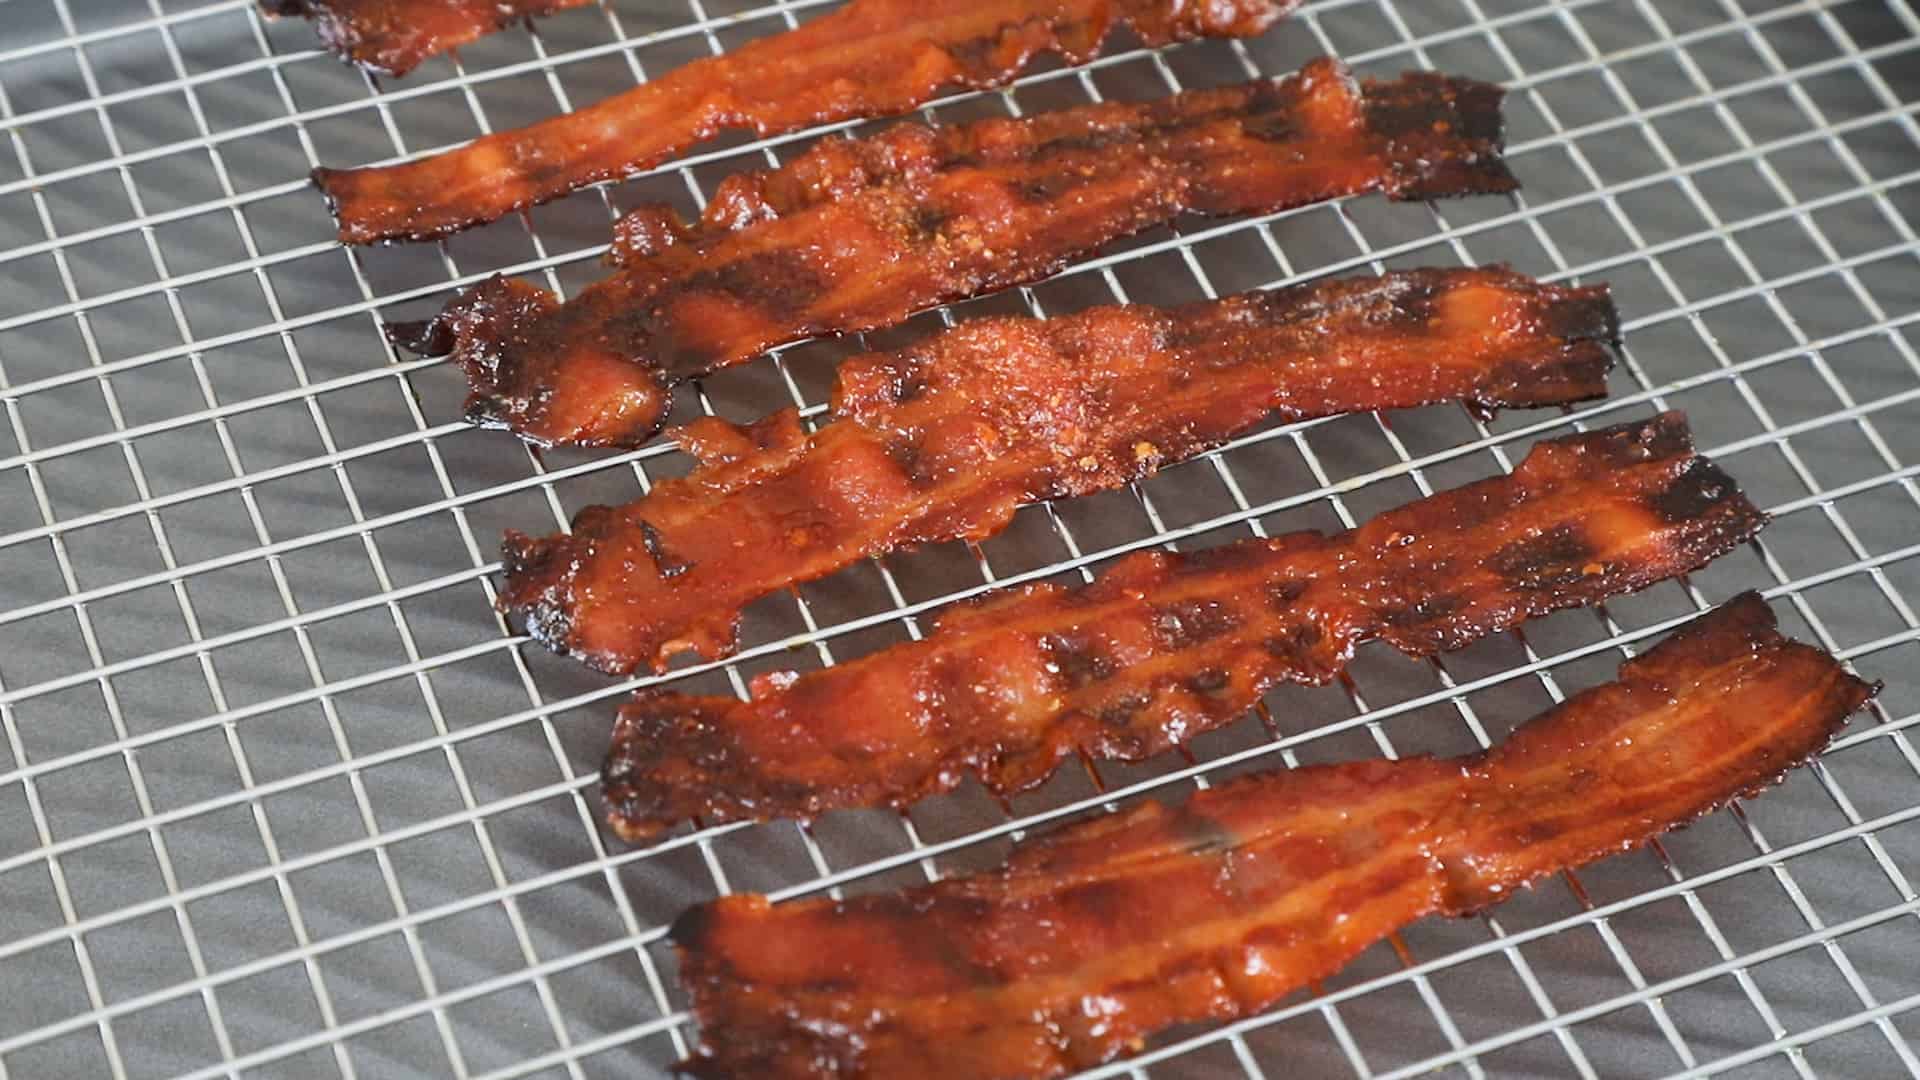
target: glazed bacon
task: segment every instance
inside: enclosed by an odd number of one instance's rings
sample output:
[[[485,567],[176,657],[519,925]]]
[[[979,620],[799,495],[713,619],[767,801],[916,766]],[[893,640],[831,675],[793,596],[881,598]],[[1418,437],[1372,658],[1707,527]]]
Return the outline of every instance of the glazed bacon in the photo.
[[[1239,718],[1279,682],[1324,683],[1341,672],[1359,643],[1378,638],[1415,657],[1453,649],[1551,611],[1594,603],[1697,568],[1756,534],[1766,520],[1715,465],[1693,453],[1684,417],[1670,413],[1652,420],[1538,443],[1513,473],[1428,497],[1335,536],[1304,532],[1179,555],[1156,552],[1130,555],[1084,587],[1030,584],[948,610],[927,637],[807,675],[774,672],[754,680],[751,701],[644,691],[622,709],[603,774],[608,823],[622,837],[643,841],[684,818],[703,822],[813,816],[837,807],[900,806],[955,787],[970,773],[999,795],[1037,786],[1068,756],[1138,761]]]
[[[422,353],[454,355],[469,377],[468,419],[544,444],[632,446],[654,433],[670,408],[672,387],[794,339],[890,326],[922,308],[1039,279],[1104,244],[1190,212],[1217,215],[1273,210],[1376,189],[1401,199],[1511,190],[1516,184],[1500,158],[1499,87],[1427,73],[1361,86],[1335,61],[1322,59],[1292,78],[1186,93],[1144,104],[1102,104],[1019,119],[992,119],[950,128],[903,124],[865,141],[831,140],[781,170],[736,178],[722,189],[697,227],[683,227],[667,210],[636,211],[620,229],[621,270],[562,305],[552,294],[519,281],[497,278],[467,291],[431,323],[395,330],[396,339]]]
[[[1022,843],[1001,871],[891,893],[771,905],[763,896],[731,896],[691,910],[672,931],[705,1041],[683,1069],[699,1077],[916,1076],[934,1061],[942,1078],[1054,1077],[1137,1051],[1147,1036],[1176,1023],[1246,1017],[1327,976],[1402,925],[1431,914],[1471,914],[1545,877],[1633,847],[1770,783],[1817,752],[1874,691],[1820,650],[1782,638],[1767,605],[1750,592],[1622,666],[1618,681],[1586,691],[1524,725],[1496,749],[1464,758],[1356,762],[1245,776],[1196,793],[1178,808],[1151,801]]]
[[[502,601],[545,644],[614,674],[663,663],[683,649],[714,659],[732,652],[740,610],[757,598],[902,547],[958,539],[980,541],[1004,529],[1020,504],[1114,488],[1212,448],[1271,416],[1288,419],[1461,400],[1483,409],[1561,404],[1603,395],[1617,319],[1604,287],[1551,287],[1503,269],[1455,269],[1320,282],[1177,308],[1107,307],[1060,319],[998,318],[967,322],[901,351],[857,357],[841,365],[832,422],[809,436],[791,408],[745,429],[711,417],[677,429],[676,438],[703,462],[689,477],[664,482],[627,507],[593,507],[577,517],[571,533],[538,540],[510,533]]]
[[[375,74],[402,76],[426,59],[458,48],[518,21],[592,3],[596,0],[260,0],[262,9],[269,15],[303,17],[312,22],[325,47]]]
[[[790,31],[753,41],[726,55],[696,61],[594,105],[511,131],[484,136],[463,147],[397,166],[317,171],[314,177],[335,208],[343,243],[430,239],[499,218],[593,183],[640,173],[729,128],[747,128],[764,137],[831,122],[903,114],[948,89],[983,89],[1007,84],[1038,56],[1052,51],[1072,66],[1093,59],[1116,22],[1129,25],[1147,45],[1161,45],[1193,38],[1256,35],[1299,3],[1295,0],[974,0],[963,3],[928,3],[923,0],[857,0]],[[378,0],[286,1],[278,6],[354,12],[335,23],[349,28],[362,21],[388,23],[385,34],[398,34],[403,9],[448,9],[440,19],[453,25],[472,24],[474,37],[531,9],[567,7],[583,2],[513,3]],[[504,9],[499,20],[488,17],[488,9]]]

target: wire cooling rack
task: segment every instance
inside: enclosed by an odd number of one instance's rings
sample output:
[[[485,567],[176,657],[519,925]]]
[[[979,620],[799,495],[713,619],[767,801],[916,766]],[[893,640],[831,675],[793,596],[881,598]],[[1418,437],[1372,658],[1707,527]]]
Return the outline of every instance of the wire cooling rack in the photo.
[[[1622,654],[1743,587],[1765,587],[1790,631],[1835,650],[1887,690],[1815,766],[1666,840],[1547,883],[1481,918],[1420,923],[1332,980],[1244,1023],[1176,1030],[1099,1076],[1373,1076],[1920,1075],[1920,762],[1912,738],[1920,704],[1920,249],[1920,18],[1907,0],[1321,1],[1257,41],[1116,52],[1085,71],[1042,70],[1005,94],[955,96],[927,111],[942,120],[1014,113],[1280,73],[1329,51],[1376,75],[1429,66],[1506,82],[1519,197],[1398,207],[1375,199],[1147,234],[1044,285],[967,306],[1058,313],[1096,302],[1187,300],[1336,272],[1499,261],[1554,279],[1610,279],[1628,321],[1613,399],[1572,412],[1517,412],[1485,426],[1452,407],[1269,428],[1124,492],[1025,510],[1002,538],[888,558],[755,607],[737,661],[675,672],[685,688],[726,692],[774,666],[814,667],[915,635],[930,610],[998,583],[1082,576],[1119,552],[1347,524],[1410,498],[1508,468],[1533,438],[1683,408],[1702,442],[1777,519],[1761,541],[1701,573],[1593,611],[1565,613],[1427,665],[1369,648],[1345,688],[1278,690],[1259,715],[1148,765],[1069,773],[1003,807],[971,788],[913,810],[677,835],[646,850],[612,844],[596,830],[595,769],[622,684],[612,685],[509,635],[491,611],[500,530],[551,531],[584,504],[628,499],[688,462],[660,446],[622,455],[531,455],[510,438],[458,424],[458,372],[388,350],[381,320],[426,315],[456,287],[502,270],[567,290],[595,277],[611,213],[653,199],[694,211],[721,175],[787,158],[816,135],[719,142],[677,165],[428,247],[343,251],[305,174],[315,165],[395,159],[538,118],[818,13],[806,0],[619,0],[504,33],[383,87],[315,52],[304,24],[263,22],[251,2],[0,1],[0,562],[0,1074],[7,1076],[658,1076],[694,1039],[662,933],[685,904],[729,890],[867,890],[989,867],[1029,828],[1149,793],[1174,796],[1238,769],[1481,746],[1565,694],[1609,677]],[[820,414],[837,357],[936,327],[945,311],[863,342],[812,343],[706,381],[682,405],[743,420],[789,404]]]

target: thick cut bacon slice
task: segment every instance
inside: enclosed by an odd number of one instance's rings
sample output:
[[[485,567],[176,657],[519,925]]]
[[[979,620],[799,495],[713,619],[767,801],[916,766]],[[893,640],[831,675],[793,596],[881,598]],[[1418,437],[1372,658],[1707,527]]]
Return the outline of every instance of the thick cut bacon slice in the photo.
[[[834,405],[837,420],[808,436],[791,408],[746,429],[710,417],[677,430],[678,439],[704,462],[690,477],[661,483],[646,497],[620,508],[595,507],[578,515],[572,533],[539,540],[509,534],[503,602],[545,643],[613,674],[664,661],[684,648],[713,659],[732,652],[739,611],[760,597],[902,547],[956,539],[980,541],[1004,528],[1020,504],[1117,487],[1211,448],[1274,414],[1288,419],[1461,400],[1482,408],[1560,404],[1603,395],[1617,321],[1604,287],[1549,287],[1503,269],[1396,272],[1381,278],[1332,280],[1172,309],[1109,307],[1055,320],[1004,318],[971,321],[898,352],[857,357],[842,364]]]
[[[1054,1077],[1135,1051],[1147,1036],[1174,1023],[1244,1017],[1333,972],[1374,942],[1423,915],[1473,913],[1542,878],[1633,847],[1768,784],[1809,757],[1875,692],[1822,651],[1781,637],[1766,603],[1747,593],[1622,666],[1618,681],[1589,690],[1527,723],[1495,750],[1463,758],[1359,762],[1250,775],[1195,794],[1178,808],[1151,801],[1023,843],[1001,871],[892,893],[771,905],[763,896],[733,896],[693,909],[673,929],[704,1043],[683,1069],[700,1077],[913,1076],[935,1061],[942,1078]]]
[[[1187,213],[1224,214],[1271,210],[1378,189],[1400,199],[1512,189],[1515,182],[1500,158],[1499,87],[1429,74],[1361,86],[1334,60],[1320,60],[1292,78],[1186,93],[1149,103],[1104,105],[937,129],[909,123],[863,141],[831,140],[780,171],[744,177],[716,198],[699,226],[686,230],[665,211],[637,212],[620,231],[624,268],[565,303],[526,283],[497,278],[462,295],[432,322],[395,333],[419,352],[453,354],[470,378],[469,419],[548,444],[633,446],[657,430],[679,382],[750,358],[790,339],[892,325],[921,308],[1039,279],[1103,244]]]
[[[402,76],[430,57],[451,51],[518,21],[596,2],[592,0],[260,0],[261,8],[270,15],[303,17],[311,21],[326,48],[375,73]]]
[[[1683,417],[1669,413],[1653,420],[1539,443],[1513,473],[1422,499],[1341,534],[1299,533],[1180,555],[1155,552],[1129,556],[1085,587],[1030,584],[946,612],[928,637],[808,675],[772,674],[754,680],[752,701],[644,692],[623,708],[603,775],[609,824],[628,839],[646,839],[676,821],[811,817],[838,807],[902,805],[954,787],[970,773],[1003,795],[1036,785],[1076,751],[1094,759],[1140,760],[1238,718],[1278,682],[1322,683],[1338,675],[1359,643],[1376,637],[1413,656],[1451,649],[1554,610],[1589,604],[1695,569],[1752,536],[1766,521],[1719,468],[1693,453]]]
[[[1298,0],[974,0],[963,3],[927,3],[922,0],[857,0],[794,30],[750,42],[726,55],[699,60],[594,105],[511,131],[488,135],[455,150],[395,166],[317,171],[314,177],[335,208],[344,243],[429,239],[491,221],[589,184],[642,172],[729,128],[746,128],[764,137],[829,122],[902,114],[947,89],[980,89],[1007,84],[1040,54],[1055,52],[1071,65],[1092,60],[1116,22],[1126,22],[1147,44],[1158,45],[1202,36],[1253,36],[1298,4]],[[330,6],[374,9],[426,5],[367,2]],[[493,7],[486,3],[441,4],[461,9]]]

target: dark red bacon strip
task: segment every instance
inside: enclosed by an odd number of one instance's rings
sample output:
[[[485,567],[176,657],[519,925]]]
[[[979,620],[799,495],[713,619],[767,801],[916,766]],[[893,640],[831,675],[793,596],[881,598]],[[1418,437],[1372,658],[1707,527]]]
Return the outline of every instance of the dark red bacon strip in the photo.
[[[1634,847],[1738,797],[1759,791],[1814,754],[1874,692],[1823,651],[1782,638],[1764,601],[1748,593],[1622,666],[1618,681],[1588,690],[1522,726],[1497,749],[1463,758],[1359,762],[1250,775],[1195,794],[1178,808],[1151,801],[1024,842],[1001,871],[892,893],[771,905],[763,896],[731,896],[691,910],[673,929],[704,1042],[683,1069],[699,1077],[916,1076],[932,1061],[949,1080],[1058,1076],[1136,1051],[1148,1035],[1177,1023],[1245,1017],[1326,976],[1401,926],[1430,914],[1471,914],[1545,877]]]
[[[491,221],[593,183],[643,172],[728,129],[747,128],[764,137],[847,119],[896,115],[922,105],[944,90],[1005,86],[1041,54],[1056,53],[1070,65],[1092,60],[1116,23],[1128,24],[1147,45],[1160,45],[1193,38],[1255,35],[1298,4],[1298,0],[975,0],[964,3],[928,3],[923,0],[855,0],[789,31],[750,42],[728,54],[696,61],[594,105],[511,131],[488,135],[455,150],[395,166],[316,171],[316,180],[335,207],[344,243],[429,239]],[[500,8],[507,17],[581,3],[387,2],[286,2],[278,6],[349,12],[334,25],[376,22],[394,36],[425,6],[446,10],[438,19],[452,25],[494,23],[485,12]]]
[[[1512,189],[1516,184],[1500,159],[1500,88],[1428,73],[1362,87],[1333,60],[1320,60],[1292,78],[1186,93],[1149,103],[1096,105],[1022,119],[993,119],[946,129],[905,124],[865,141],[830,140],[780,171],[746,176],[724,188],[698,226],[684,227],[667,210],[637,211],[621,229],[622,270],[565,303],[526,283],[498,278],[468,291],[431,323],[395,332],[417,352],[452,353],[472,383],[468,418],[544,444],[629,447],[652,435],[667,414],[673,386],[795,339],[892,325],[921,308],[1040,279],[1108,242],[1188,213],[1221,215],[1278,209],[1372,190],[1403,199]]]
[[[1539,443],[1513,473],[1422,499],[1341,534],[1299,533],[1180,555],[1158,552],[1129,555],[1088,586],[1037,584],[1001,592],[945,612],[927,637],[811,674],[774,673],[754,680],[752,701],[644,692],[623,708],[603,774],[608,822],[624,838],[647,839],[675,822],[807,817],[842,807],[904,806],[975,776],[997,794],[1038,785],[1068,756],[1138,761],[1244,716],[1268,689],[1281,682],[1325,683],[1341,671],[1359,643],[1378,638],[1416,657],[1459,647],[1547,612],[1594,603],[1699,567],[1754,535],[1766,520],[1714,464],[1694,454],[1683,417],[1668,413],[1658,419]]]
[[[260,0],[261,9],[270,15],[308,18],[327,48],[362,67],[379,74],[402,76],[426,59],[456,49],[518,21],[592,3],[596,0]]]
[[[683,649],[714,659],[732,652],[740,610],[760,597],[902,547],[956,539],[980,541],[1002,530],[1021,504],[1114,488],[1210,449],[1275,414],[1288,419],[1461,400],[1483,409],[1560,404],[1603,395],[1616,319],[1604,287],[1550,287],[1505,270],[1457,269],[1327,281],[1178,308],[1109,307],[1055,320],[1004,318],[971,321],[898,352],[857,357],[841,365],[833,422],[809,436],[791,408],[746,429],[710,417],[679,429],[676,436],[704,463],[688,477],[661,483],[636,503],[585,510],[566,536],[507,538],[504,603],[547,645],[614,674],[663,663]]]

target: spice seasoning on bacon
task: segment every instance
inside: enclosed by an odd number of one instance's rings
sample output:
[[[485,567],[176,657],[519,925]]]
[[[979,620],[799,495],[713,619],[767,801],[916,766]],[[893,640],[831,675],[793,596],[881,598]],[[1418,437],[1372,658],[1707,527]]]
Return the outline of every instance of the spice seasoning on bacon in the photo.
[[[898,352],[857,357],[842,364],[831,423],[808,435],[791,409],[745,429],[711,417],[677,430],[676,437],[704,463],[688,477],[661,482],[636,503],[583,511],[568,534],[539,539],[509,535],[502,602],[544,643],[614,674],[663,663],[681,649],[716,658],[733,651],[738,614],[752,600],[902,547],[958,539],[978,542],[1002,530],[1021,504],[1115,488],[1197,455],[1274,416],[1290,419],[1460,400],[1480,409],[1562,404],[1603,395],[1617,319],[1604,287],[1552,287],[1503,269],[1451,269],[1325,281],[1171,309],[1135,306],[1099,309],[1059,319],[1001,318],[970,321]]]
[[[728,129],[747,128],[764,137],[831,122],[902,114],[949,90],[1004,86],[1043,53],[1056,53],[1071,66],[1093,59],[1117,22],[1129,25],[1147,45],[1160,45],[1193,38],[1255,35],[1297,5],[1298,0],[975,0],[964,3],[928,3],[923,0],[855,0],[794,29],[751,41],[724,55],[698,60],[593,105],[416,161],[388,166],[317,170],[315,178],[335,209],[344,243],[429,239],[497,219],[595,182],[641,173]],[[408,22],[423,19],[420,1],[281,0],[279,9],[334,13],[320,23],[345,44],[364,38],[451,45],[455,27],[471,23],[470,39],[499,25],[487,12],[502,7],[507,18],[582,1],[495,4],[468,0],[432,4],[444,29],[435,34],[408,33]]]
[[[1617,681],[1588,690],[1526,723],[1495,749],[1463,758],[1368,761],[1247,775],[1194,794],[1180,807],[1150,801],[1021,843],[1002,870],[889,893],[773,904],[764,897],[733,895],[691,910],[672,930],[704,1042],[682,1069],[698,1077],[913,1076],[934,1060],[943,1079],[1053,1077],[1137,1051],[1148,1035],[1177,1023],[1247,1017],[1336,970],[1399,927],[1430,914],[1471,914],[1545,877],[1634,847],[1738,797],[1759,791],[1814,754],[1874,692],[1823,651],[1782,638],[1764,601],[1747,593],[1622,666]]]
[[[377,74],[403,76],[427,58],[457,49],[517,21],[595,2],[591,0],[259,0],[262,10],[273,16],[297,16],[309,20],[327,48],[358,65]]]
[[[905,806],[975,776],[997,795],[1035,787],[1072,755],[1136,762],[1238,719],[1277,683],[1325,683],[1338,675],[1360,643],[1378,638],[1413,656],[1453,649],[1551,611],[1591,604],[1696,569],[1753,536],[1766,521],[1719,468],[1693,452],[1684,418],[1670,413],[1648,421],[1538,443],[1513,473],[1421,499],[1340,534],[1298,533],[1183,554],[1128,555],[1087,586],[1036,584],[995,593],[943,613],[928,637],[813,673],[761,675],[752,685],[752,701],[644,691],[622,709],[603,774],[607,821],[623,837],[644,841],[676,822],[811,817],[836,807]]]
[[[666,415],[674,386],[795,339],[892,325],[923,308],[1043,278],[1106,243],[1189,213],[1220,215],[1274,210],[1377,189],[1400,199],[1511,190],[1516,184],[1500,158],[1499,87],[1429,73],[1361,85],[1335,61],[1322,59],[1291,78],[1188,93],[1142,104],[1108,104],[939,129],[908,123],[864,141],[830,140],[780,171],[739,177],[714,200],[699,225],[686,228],[664,211],[637,211],[621,230],[622,269],[566,302],[519,280],[494,279],[466,292],[430,323],[395,329],[395,337],[418,352],[453,355],[471,383],[468,418],[542,444],[631,447],[654,433]]]

